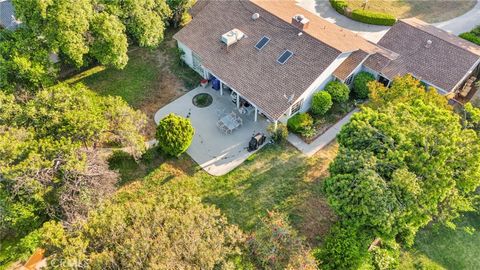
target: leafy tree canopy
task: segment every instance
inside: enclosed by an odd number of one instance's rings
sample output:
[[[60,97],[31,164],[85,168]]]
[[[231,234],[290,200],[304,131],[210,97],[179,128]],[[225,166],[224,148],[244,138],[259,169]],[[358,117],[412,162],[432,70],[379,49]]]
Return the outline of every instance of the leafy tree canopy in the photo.
[[[170,8],[165,0],[132,0],[120,1],[98,0],[99,4],[105,8],[109,12],[119,17],[124,24],[130,37],[141,46],[148,47],[157,47],[164,38],[165,23],[171,16],[171,12]]]
[[[69,220],[85,214],[86,208],[93,202],[86,199],[94,191],[100,193],[108,192],[109,187],[113,188],[115,177],[98,153],[97,147],[107,143],[125,147],[138,156],[145,148],[144,140],[141,133],[146,122],[145,116],[141,113],[133,110],[120,98],[108,97],[100,97],[82,85],[70,86],[62,84],[40,91],[28,101],[22,101],[18,97],[0,91],[0,184],[1,207],[5,217],[2,221],[0,234],[15,235],[29,232],[47,219],[59,217]],[[98,184],[103,185],[100,190]]]
[[[309,248],[304,244],[303,239],[299,237],[297,233],[290,225],[285,215],[277,212],[269,212],[267,216],[263,218],[261,223],[255,234],[251,236],[248,242],[248,249],[252,258],[260,269],[274,269],[307,270],[317,269],[316,263]]]
[[[22,91],[36,89],[52,85],[55,77],[55,69],[49,58],[50,51],[47,43],[27,29],[21,28],[14,32],[6,30],[0,30],[0,88],[9,92],[18,90]]]
[[[172,113],[162,119],[158,124],[156,133],[156,137],[158,141],[158,145],[161,150],[169,155],[174,156],[178,156],[186,151],[190,145],[193,139],[194,130],[189,119],[179,116]]]
[[[177,191],[164,190],[158,194],[150,194],[146,196],[135,196],[126,201],[122,200],[108,203],[90,215],[86,223],[80,226],[75,232],[69,233],[58,223],[49,223],[44,228],[45,247],[52,263],[56,261],[73,262],[88,268],[103,269],[207,269],[223,269],[230,257],[239,253],[239,246],[244,240],[243,234],[236,226],[230,225],[220,211],[212,206],[207,206],[201,203],[200,199]]]
[[[63,58],[77,67],[84,66],[86,58],[92,57],[102,64],[118,68],[122,68],[126,65],[128,58],[126,54],[128,45],[124,27],[116,16],[105,13],[98,9],[92,0],[80,0],[76,1],[56,0],[13,0],[17,15],[25,24],[27,29],[32,32],[35,36],[42,38],[49,47],[50,52],[57,52]]]
[[[440,221],[452,226],[451,220],[457,217],[462,211],[473,210],[474,192],[480,184],[480,146],[478,136],[471,130],[462,128],[459,116],[449,109],[442,97],[437,97],[432,92],[421,92],[417,82],[410,77],[396,79],[393,87],[387,92],[377,85],[373,85],[375,96],[373,105],[376,109],[365,107],[361,112],[354,115],[350,123],[345,126],[339,135],[340,152],[330,168],[331,176],[325,183],[325,189],[330,203],[342,219],[353,226],[368,228],[378,236],[388,239],[400,239],[410,245],[417,230],[432,220]],[[394,96],[399,96],[399,100],[393,100]],[[409,101],[403,93],[411,97]]]

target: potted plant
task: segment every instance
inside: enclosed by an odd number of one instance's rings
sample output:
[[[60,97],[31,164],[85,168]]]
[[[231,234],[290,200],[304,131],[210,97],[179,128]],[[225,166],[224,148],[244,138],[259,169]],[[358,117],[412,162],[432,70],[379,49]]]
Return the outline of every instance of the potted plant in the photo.
[[[206,79],[202,79],[200,82],[201,85],[204,89],[208,84],[208,80]]]

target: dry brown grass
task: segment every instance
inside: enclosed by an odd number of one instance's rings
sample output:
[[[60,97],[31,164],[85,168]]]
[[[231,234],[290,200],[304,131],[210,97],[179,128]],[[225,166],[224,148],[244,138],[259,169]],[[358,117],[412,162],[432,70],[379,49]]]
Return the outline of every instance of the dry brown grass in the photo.
[[[469,10],[473,8],[476,2],[475,0],[367,0],[366,9],[369,10],[391,14],[399,18],[403,18],[416,17],[430,23],[445,21],[459,16],[465,13]],[[347,0],[350,8],[354,9],[363,8],[366,0]]]

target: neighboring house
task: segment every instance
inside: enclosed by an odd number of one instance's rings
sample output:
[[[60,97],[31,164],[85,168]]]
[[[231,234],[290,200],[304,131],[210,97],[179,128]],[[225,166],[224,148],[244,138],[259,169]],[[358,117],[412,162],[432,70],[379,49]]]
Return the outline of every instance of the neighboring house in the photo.
[[[394,77],[409,73],[429,85],[436,87],[440,93],[447,94],[455,91],[468,79],[471,74],[477,72],[480,59],[480,47],[449,34],[441,30],[415,19],[401,20],[376,44],[369,42],[351,31],[339,27],[297,6],[294,1],[273,1],[255,0],[251,1],[201,1],[192,10],[193,20],[174,36],[183,52],[183,60],[206,79],[214,77],[220,81],[220,92],[233,91],[237,100],[237,107],[243,99],[255,107],[255,121],[259,112],[275,123],[279,121],[284,122],[295,113],[309,110],[312,94],[322,89],[329,81],[337,79],[350,85],[355,74],[362,70],[366,70],[374,74],[378,80],[388,85]]]
[[[0,27],[1,27],[12,30],[18,27],[21,23],[21,22],[16,19],[15,14],[14,8],[12,3],[11,0],[0,0]]]

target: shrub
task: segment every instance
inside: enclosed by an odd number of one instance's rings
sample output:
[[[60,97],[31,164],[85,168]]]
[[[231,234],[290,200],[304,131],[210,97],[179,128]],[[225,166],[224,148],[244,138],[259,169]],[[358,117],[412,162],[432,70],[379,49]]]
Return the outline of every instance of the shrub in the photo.
[[[305,113],[298,113],[290,118],[287,123],[287,126],[289,130],[295,133],[301,133],[305,130],[313,126],[313,120],[312,118],[309,114]]]
[[[369,259],[368,247],[369,243],[369,238],[364,233],[360,233],[354,226],[344,225],[338,223],[333,226],[326,238],[322,247],[315,251],[314,255],[321,265],[321,269],[358,269],[360,265],[361,265]]]
[[[345,9],[346,9],[348,5],[346,1],[342,0],[330,0],[330,3],[333,8],[339,13],[343,15],[345,14]]]
[[[331,95],[328,92],[324,91],[320,91],[316,93],[313,96],[311,108],[313,114],[319,115],[323,115],[331,108],[333,104]]]
[[[347,85],[341,82],[337,81],[330,81],[325,87],[325,91],[326,91],[330,94],[333,101],[342,103],[347,101],[349,98],[349,94],[350,90]]]
[[[256,269],[302,269],[307,270],[312,269],[316,269],[316,263],[311,253],[309,248],[305,245],[303,240],[289,223],[287,217],[283,214],[276,212],[269,212],[267,217],[262,218],[262,221],[247,242],[247,249],[251,258],[257,267]]]
[[[164,152],[169,155],[174,156],[178,156],[187,150],[191,143],[193,138],[194,133],[194,129],[191,124],[189,119],[171,113],[167,116],[161,120],[157,127],[156,136],[158,143],[159,148]]]
[[[392,15],[384,13],[368,11],[368,10],[357,9],[352,11],[351,16],[352,19],[361,22],[369,24],[378,25],[392,26],[396,22],[396,18]]]
[[[458,36],[464,39],[469,41],[478,45],[480,45],[480,36],[475,34],[476,33],[470,32],[466,32],[461,34]]]
[[[280,122],[277,126],[276,130],[275,127],[274,123],[270,125],[267,130],[271,134],[271,138],[277,143],[281,143],[284,142],[288,135],[288,130],[286,125],[281,123]]]
[[[364,99],[368,98],[369,92],[368,82],[376,80],[375,79],[375,77],[370,73],[363,71],[357,74],[354,79],[353,84],[353,92],[355,96],[356,97],[360,99]]]
[[[393,248],[391,247],[385,248],[375,247],[372,252],[372,262],[375,269],[380,270],[389,270],[398,269],[399,263],[400,251],[399,253],[398,247]]]

